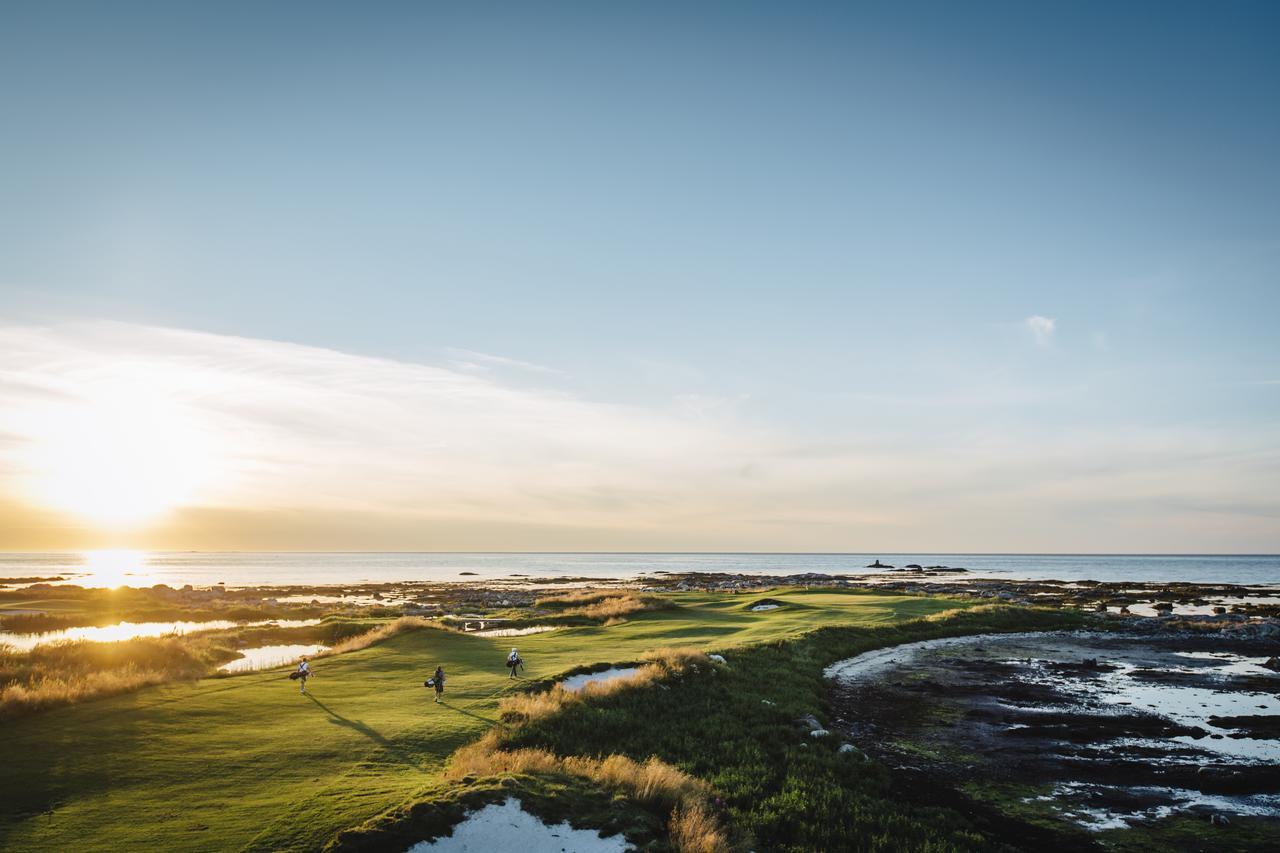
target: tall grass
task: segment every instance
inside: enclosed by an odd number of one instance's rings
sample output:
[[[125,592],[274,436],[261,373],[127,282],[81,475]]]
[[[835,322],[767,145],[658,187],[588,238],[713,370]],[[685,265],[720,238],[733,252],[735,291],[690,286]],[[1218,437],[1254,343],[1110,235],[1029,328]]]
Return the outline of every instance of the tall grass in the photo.
[[[611,622],[641,612],[670,609],[678,606],[669,598],[623,590],[583,590],[542,597],[535,600],[535,607],[558,609],[565,616],[579,616],[595,621]]]
[[[201,677],[220,663],[236,658],[236,651],[205,639],[170,636],[106,643],[74,641],[40,645],[25,653],[0,644],[0,716],[15,716],[57,706],[101,698],[172,680]]]
[[[438,622],[415,616],[404,616],[365,632],[354,635],[335,643],[326,651],[319,653],[314,657],[326,657],[363,649],[401,633],[428,628],[444,629]]]
[[[629,677],[589,682],[577,691],[566,690],[558,683],[544,691],[518,694],[504,698],[499,705],[499,711],[503,719],[509,722],[525,722],[544,718],[560,712],[568,705],[606,696],[616,692],[642,688],[668,677],[681,675],[690,670],[696,671],[701,667],[714,666],[705,653],[697,649],[669,647],[652,650],[644,655],[651,662],[637,668],[637,672]]]
[[[710,805],[711,789],[706,783],[655,757],[640,762],[616,753],[600,759],[586,756],[558,756],[548,750],[532,748],[504,750],[497,732],[492,730],[478,741],[455,752],[445,773],[447,780],[460,781],[473,777],[560,773],[586,779],[615,795],[621,795],[667,814],[669,839],[674,849],[683,853],[718,853],[729,849],[727,836]]]
[[[65,641],[37,645],[26,653],[0,643],[0,717],[13,717],[60,706],[99,699],[171,681],[194,679],[213,674],[219,665],[238,658],[240,648],[284,642],[332,642],[331,648],[317,656],[330,656],[362,649],[406,631],[441,626],[421,617],[403,617],[368,630],[365,622],[334,621],[300,628],[255,627],[109,642]]]
[[[498,775],[561,773],[584,778],[615,794],[620,794],[667,815],[669,841],[675,850],[690,853],[715,853],[730,849],[728,836],[710,805],[711,786],[652,755],[641,761],[621,754],[560,756],[546,748],[504,748],[505,735],[494,728],[478,741],[454,753],[445,776],[451,780]],[[499,705],[505,721],[520,724],[551,719],[570,706],[653,685],[660,681],[714,666],[702,651],[685,648],[662,648],[647,653],[648,662],[631,678],[590,683],[577,693],[564,690],[559,684],[543,692],[508,697]]]

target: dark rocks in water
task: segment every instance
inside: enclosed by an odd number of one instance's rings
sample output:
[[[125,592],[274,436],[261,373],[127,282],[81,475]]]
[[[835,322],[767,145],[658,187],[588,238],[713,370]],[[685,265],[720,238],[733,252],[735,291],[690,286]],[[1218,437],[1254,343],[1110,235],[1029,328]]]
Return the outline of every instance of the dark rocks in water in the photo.
[[[911,563],[913,564],[908,564],[903,568],[913,570],[923,570],[923,567],[919,564]]]
[[[459,573],[460,576],[477,576],[477,573],[475,572],[464,571]]]
[[[1209,723],[1218,728],[1240,730],[1243,734],[1232,737],[1246,737],[1262,739],[1280,738],[1280,715],[1241,715],[1237,716],[1213,716],[1208,719]]]
[[[1223,615],[1227,613],[1227,608],[1221,605],[1213,607],[1213,613],[1217,615]]]
[[[1272,656],[1261,665],[1264,667],[1276,671],[1280,671],[1280,657]]]
[[[894,566],[882,563],[877,557],[875,562],[866,566],[865,568],[884,569],[893,569]]]
[[[1119,610],[1119,615],[1131,615],[1131,612],[1128,606],[1121,606]]]
[[[1078,663],[1061,662],[1049,664],[1048,669],[1060,674],[1072,674],[1079,675],[1091,673],[1113,672],[1118,668],[1114,665],[1102,662],[1095,658],[1087,658]]]
[[[943,573],[964,573],[968,571],[967,569],[958,567],[951,567],[941,566],[939,567],[930,567],[930,570]]]
[[[1171,614],[1174,609],[1174,604],[1167,602],[1158,602],[1154,604],[1154,610],[1160,613],[1166,614]]]

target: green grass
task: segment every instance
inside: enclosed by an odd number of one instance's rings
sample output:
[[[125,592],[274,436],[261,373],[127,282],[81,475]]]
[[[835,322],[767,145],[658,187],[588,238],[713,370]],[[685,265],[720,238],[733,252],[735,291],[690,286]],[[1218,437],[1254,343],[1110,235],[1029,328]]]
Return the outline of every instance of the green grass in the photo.
[[[776,642],[827,625],[884,626],[958,606],[956,601],[848,592],[796,590],[770,594],[787,606],[755,614],[744,609],[755,597],[712,594],[677,594],[680,609],[640,614],[616,626],[574,628],[508,640],[426,630],[400,635],[380,645],[319,662],[306,699],[278,672],[173,684],[3,723],[6,760],[0,763],[0,848],[13,851],[135,849],[163,839],[167,847],[184,850],[308,850],[320,847],[340,830],[362,822],[434,786],[448,754],[495,724],[497,700],[520,683],[507,681],[502,659],[511,644],[519,646],[534,679],[598,661],[633,660],[655,646],[685,645],[719,649]],[[446,706],[435,706],[421,682],[442,662],[449,676]]]

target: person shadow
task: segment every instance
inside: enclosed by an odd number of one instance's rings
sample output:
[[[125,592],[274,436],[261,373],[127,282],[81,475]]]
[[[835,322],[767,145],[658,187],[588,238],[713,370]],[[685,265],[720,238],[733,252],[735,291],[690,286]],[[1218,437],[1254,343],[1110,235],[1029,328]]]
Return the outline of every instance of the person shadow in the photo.
[[[375,729],[362,721],[345,717],[335,711],[311,694],[305,694],[309,700],[328,715],[328,721],[333,724],[348,728],[364,736],[379,745],[388,753],[403,763],[413,766],[418,766],[418,762],[398,744],[383,735]]]

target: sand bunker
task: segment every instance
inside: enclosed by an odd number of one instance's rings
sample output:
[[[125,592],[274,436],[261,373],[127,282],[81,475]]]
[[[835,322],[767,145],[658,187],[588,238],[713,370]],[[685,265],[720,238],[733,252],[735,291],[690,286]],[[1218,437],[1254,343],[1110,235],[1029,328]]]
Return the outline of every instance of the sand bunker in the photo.
[[[626,668],[612,668],[599,672],[576,675],[567,678],[558,683],[566,690],[572,692],[578,692],[589,684],[606,682],[634,677],[641,671],[639,667],[628,667]]]
[[[557,626],[547,626],[534,626],[519,628],[499,628],[469,632],[472,636],[489,637],[513,637],[529,635],[553,631],[557,630]]]
[[[594,830],[572,828],[568,822],[550,825],[522,809],[519,799],[511,798],[500,804],[491,804],[471,813],[461,822],[453,827],[452,835],[429,842],[421,842],[410,848],[406,853],[491,853],[503,850],[518,850],[522,853],[564,853],[569,850],[578,853],[613,853],[630,849],[622,835],[603,837]]]

